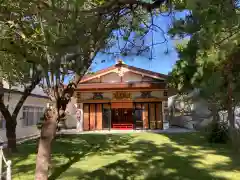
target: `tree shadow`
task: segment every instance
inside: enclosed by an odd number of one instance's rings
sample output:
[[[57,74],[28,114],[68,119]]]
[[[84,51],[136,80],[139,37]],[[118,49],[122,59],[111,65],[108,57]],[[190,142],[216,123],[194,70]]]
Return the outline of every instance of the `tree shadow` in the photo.
[[[233,171],[235,170],[240,171],[240,154],[232,149],[230,145],[226,144],[208,143],[206,138],[205,138],[204,134],[197,132],[193,133],[185,133],[180,135],[180,137],[179,138],[179,134],[163,134],[173,142],[181,146],[184,146],[190,150],[195,151],[196,151],[196,147],[199,150],[212,151],[212,153],[219,155],[224,156],[230,159],[231,160],[227,162],[222,164],[218,164],[214,165],[213,169],[218,170]]]
[[[115,134],[92,134],[70,135],[63,135],[57,138],[53,145],[52,157],[53,157],[51,170],[49,180],[60,179],[70,179],[73,177],[78,179],[95,180],[117,180],[140,179],[153,180],[157,179],[172,180],[203,180],[213,180],[226,180],[226,178],[217,176],[213,172],[224,170],[229,171],[234,170],[239,170],[239,155],[233,154],[229,150],[226,145],[214,145],[207,143],[200,133],[172,134],[152,134],[156,141],[148,138],[135,138],[137,135]],[[18,148],[21,155],[14,159],[13,163],[22,163],[34,156],[36,148],[36,141],[30,141],[23,144]],[[203,167],[201,160],[207,154],[195,152],[198,150],[204,151],[231,158],[231,162],[227,162],[215,164],[211,167]],[[94,166],[98,164],[95,169],[90,167],[85,169],[72,164],[91,161],[91,158],[96,156],[104,158],[107,156],[111,161],[106,160],[104,165],[97,161],[90,164]],[[34,174],[35,164],[35,159],[27,163],[15,167],[20,171]],[[168,139],[165,144],[160,139]]]
[[[163,179],[166,180],[174,180],[179,179],[190,180],[194,179],[198,180],[209,180],[213,179],[218,180],[225,180],[225,178],[213,176],[207,169],[195,167],[195,163],[198,163],[199,156],[195,155],[181,156],[176,154],[175,152],[180,152],[181,150],[167,143],[160,146],[148,141],[138,141],[126,147],[118,150],[118,153],[123,152],[130,152],[133,154],[133,158],[131,161],[124,159],[111,163],[96,170],[89,172],[83,172],[79,173],[79,169],[73,169],[71,174],[66,174],[65,178],[67,179],[74,176],[77,176],[77,179],[86,180],[128,180],[136,179],[155,180]],[[77,174],[81,174],[78,177]]]
[[[9,158],[12,162],[12,174],[13,178],[15,175],[16,177],[20,175],[21,174],[30,174],[34,173],[35,166],[35,162],[34,155],[36,152],[36,147],[37,141],[35,138],[34,140],[30,140],[23,143],[18,146],[18,152],[10,155],[8,153],[7,158],[8,160]]]
[[[100,134],[97,135],[93,134],[81,134],[83,135],[78,135],[78,139],[77,143],[73,143],[68,141],[70,139],[76,138],[76,135],[65,135],[63,136],[59,139],[61,143],[63,143],[65,138],[66,139],[65,144],[60,144],[62,145],[62,146],[67,148],[65,152],[59,149],[54,148],[53,152],[53,156],[58,155],[62,155],[68,158],[68,162],[58,167],[54,168],[50,176],[49,175],[49,180],[53,180],[56,179],[64,172],[73,164],[77,162],[83,157],[87,155],[104,152],[104,151],[113,149],[114,148],[119,145],[123,145],[127,143],[127,142],[131,140],[131,136],[111,135],[113,134],[108,135]],[[56,143],[58,143],[58,141],[56,141],[54,147],[56,147]]]
[[[52,156],[49,179],[51,180],[56,179],[73,164],[79,161],[83,157],[96,153],[101,153],[114,148],[125,144],[133,138],[130,136],[122,136],[117,134],[111,135],[112,134],[107,135],[103,134],[82,134],[80,135],[62,135],[59,137],[57,137],[52,146]],[[13,176],[19,174],[19,172],[22,174],[34,174],[35,167],[36,151],[38,140],[31,140],[24,143],[19,146],[19,152],[11,157],[13,170]]]

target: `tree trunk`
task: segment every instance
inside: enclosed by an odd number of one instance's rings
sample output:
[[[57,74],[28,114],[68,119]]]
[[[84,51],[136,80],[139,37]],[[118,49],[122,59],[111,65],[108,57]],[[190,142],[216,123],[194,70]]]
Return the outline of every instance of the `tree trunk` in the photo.
[[[2,94],[0,98],[0,110],[5,120],[6,124],[6,135],[8,142],[8,151],[11,152],[15,152],[17,151],[16,144],[16,124],[17,126],[16,118],[12,117],[7,107],[5,106],[3,96],[4,98],[4,94]]]
[[[57,126],[57,122],[60,118],[64,118],[65,114],[66,107],[74,93],[75,89],[79,83],[81,79],[81,78],[85,73],[88,68],[91,64],[96,54],[101,46],[99,45],[100,46],[94,50],[96,51],[91,51],[87,56],[84,61],[85,66],[82,67],[87,67],[82,74],[79,75],[78,73],[75,74],[73,82],[69,83],[67,87],[62,89],[60,89],[61,93],[59,91],[59,87],[57,84],[56,88],[50,88],[49,98],[50,97],[55,97],[54,100],[56,101],[56,105],[54,110],[48,109],[45,111],[45,115],[40,137],[38,145],[38,152],[36,162],[35,180],[47,180],[48,178],[48,171],[50,162],[51,154],[51,145],[54,138],[56,134]],[[53,90],[54,94],[51,94],[51,90]],[[60,110],[59,111],[58,113],[56,109]],[[55,96],[57,93],[57,97]]]
[[[213,123],[218,123],[219,119],[218,111],[215,103],[211,103],[211,108],[213,119]]]
[[[227,106],[228,118],[231,130],[232,129],[236,128],[235,127],[234,113],[233,110],[233,90],[232,86],[233,82],[232,72],[230,71],[229,70],[228,77],[228,81],[227,85],[228,83],[227,92]]]
[[[45,117],[44,120],[38,145],[38,152],[36,161],[36,165],[35,180],[47,180],[48,178],[48,169],[50,164],[51,152],[51,145],[56,133],[57,124],[57,120],[58,116],[57,111],[54,109],[47,109],[45,113]]]
[[[6,125],[6,135],[8,142],[8,151],[11,152],[15,152],[17,151],[16,140],[16,135],[17,117],[19,112],[28,96],[30,95],[32,91],[40,81],[41,80],[39,72],[36,72],[35,76],[33,77],[30,85],[24,90],[23,94],[16,105],[16,106],[12,114],[12,116],[7,106],[5,106],[4,97],[4,90],[2,80],[0,76],[0,111],[5,119]]]
[[[230,126],[229,127],[229,137],[232,144],[234,147],[236,135],[235,125],[235,121],[233,107],[233,78],[232,69],[232,65],[233,64],[229,63],[226,69],[227,69],[227,101],[227,105],[228,121]]]
[[[16,124],[16,119],[14,119],[11,117],[10,119],[6,119],[6,136],[8,141],[8,145],[7,147],[9,152],[15,152],[17,151],[16,142],[16,128],[17,122]]]

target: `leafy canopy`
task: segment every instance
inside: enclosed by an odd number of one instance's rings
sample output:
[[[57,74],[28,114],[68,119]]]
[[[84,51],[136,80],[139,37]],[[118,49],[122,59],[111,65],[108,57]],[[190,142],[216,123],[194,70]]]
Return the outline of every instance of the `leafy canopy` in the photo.
[[[178,45],[179,59],[174,67],[169,80],[171,86],[176,88],[181,91],[197,88],[201,89],[202,96],[208,99],[215,98],[215,101],[219,100],[226,101],[227,87],[226,83],[228,82],[227,77],[230,72],[234,74],[233,85],[234,98],[237,99],[239,70],[238,56],[239,52],[239,10],[237,4],[232,3],[235,1],[215,0],[195,0],[193,1],[186,1],[185,6],[189,11],[185,18],[174,21],[173,26],[169,33],[173,37],[177,36],[183,38],[191,36],[189,42],[181,45]]]

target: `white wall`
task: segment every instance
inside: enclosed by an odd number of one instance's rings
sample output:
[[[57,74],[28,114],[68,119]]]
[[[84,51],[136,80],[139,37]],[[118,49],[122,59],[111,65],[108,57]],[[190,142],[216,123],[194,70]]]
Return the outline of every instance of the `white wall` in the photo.
[[[142,81],[154,81],[154,79],[150,77],[144,76],[143,78],[142,76]]]
[[[129,71],[125,73],[124,73],[123,77],[123,81],[126,82],[137,82],[142,80],[142,75],[136,74]]]
[[[87,82],[88,83],[100,83],[100,78],[96,77],[98,78],[95,78]]]
[[[38,134],[39,132],[39,131],[36,126],[37,125],[27,126],[23,126],[23,125],[22,119],[23,115],[22,107],[18,114],[17,121],[16,134],[17,138],[21,138],[25,136],[29,136],[31,135]],[[46,108],[46,106],[49,101],[46,97],[43,97],[29,96],[26,100],[23,106],[27,106],[40,107]],[[10,93],[10,95],[9,97],[9,93],[5,93],[4,99],[5,105],[8,105],[9,103],[9,109],[10,113],[12,113],[15,107],[22,95],[23,94],[17,93]],[[0,140],[5,141],[7,140],[6,135],[6,130],[4,129],[0,129],[0,135],[1,139]],[[37,123],[38,120],[36,118],[35,122]]]
[[[105,75],[101,77],[101,82],[104,83],[116,83],[121,81],[121,77],[116,73],[112,72],[114,73],[110,73]]]
[[[76,98],[72,97],[70,102],[68,104],[66,109],[67,113],[66,124],[67,128],[76,128],[76,110],[77,112],[76,103]]]
[[[121,77],[117,72],[113,72],[102,76],[101,78],[101,82],[104,83],[116,83],[121,82]],[[125,69],[126,72],[124,72],[122,78],[123,82],[137,82],[142,81],[142,75],[141,75],[128,71]],[[92,80],[87,83],[100,82],[100,78],[96,78]]]

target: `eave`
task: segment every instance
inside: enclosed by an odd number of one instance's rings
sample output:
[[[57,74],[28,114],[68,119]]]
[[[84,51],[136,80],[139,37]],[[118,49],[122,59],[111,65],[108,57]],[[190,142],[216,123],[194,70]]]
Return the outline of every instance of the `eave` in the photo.
[[[97,91],[103,91],[124,90],[154,90],[152,89],[161,90],[159,89],[163,90],[167,89],[166,84],[165,82],[160,82],[156,83],[150,82],[134,82],[132,83],[101,83],[83,84],[79,84],[76,90],[76,91],[81,92],[92,91],[90,92]]]

